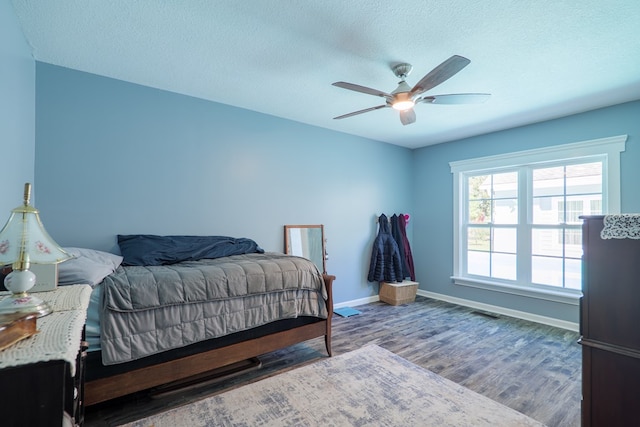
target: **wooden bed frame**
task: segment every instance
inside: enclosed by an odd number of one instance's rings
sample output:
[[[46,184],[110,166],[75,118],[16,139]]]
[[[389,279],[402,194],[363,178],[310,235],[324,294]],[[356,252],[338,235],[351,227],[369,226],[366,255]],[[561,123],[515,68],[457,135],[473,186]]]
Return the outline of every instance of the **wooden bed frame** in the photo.
[[[331,342],[331,322],[333,311],[332,286],[335,276],[323,274],[328,296],[326,303],[328,312],[328,317],[317,322],[282,331],[193,355],[103,378],[88,381],[84,387],[84,405],[88,406],[147,389],[187,378],[252,358],[311,339],[324,336],[327,353],[332,357]]]

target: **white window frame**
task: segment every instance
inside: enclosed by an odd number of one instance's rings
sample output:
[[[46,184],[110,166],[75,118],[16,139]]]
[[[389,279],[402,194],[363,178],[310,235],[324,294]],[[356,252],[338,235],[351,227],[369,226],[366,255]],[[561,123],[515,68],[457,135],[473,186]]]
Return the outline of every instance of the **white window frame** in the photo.
[[[537,287],[530,284],[519,284],[505,283],[489,278],[483,279],[463,276],[464,258],[461,230],[465,212],[460,208],[466,205],[465,174],[482,172],[493,173],[501,169],[558,161],[569,161],[583,158],[587,159],[598,157],[603,160],[603,192],[602,208],[604,213],[611,214],[620,213],[620,153],[625,151],[627,135],[616,136],[554,146],[466,160],[449,162],[454,183],[453,208],[454,227],[453,232],[454,260],[453,264],[454,270],[451,278],[454,284],[478,288],[574,305],[578,305],[582,292],[570,289],[550,289]]]

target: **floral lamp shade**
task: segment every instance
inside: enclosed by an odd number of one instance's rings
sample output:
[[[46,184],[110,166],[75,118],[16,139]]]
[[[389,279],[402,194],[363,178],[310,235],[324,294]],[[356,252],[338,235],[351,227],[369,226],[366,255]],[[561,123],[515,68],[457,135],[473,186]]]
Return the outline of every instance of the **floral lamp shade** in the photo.
[[[69,258],[69,255],[57,246],[57,245],[48,234],[40,221],[38,213],[25,213],[13,211],[8,221],[4,228],[0,233],[0,264],[12,264],[17,261],[20,261],[22,252],[28,258],[29,263],[50,264],[55,264],[63,261]]]

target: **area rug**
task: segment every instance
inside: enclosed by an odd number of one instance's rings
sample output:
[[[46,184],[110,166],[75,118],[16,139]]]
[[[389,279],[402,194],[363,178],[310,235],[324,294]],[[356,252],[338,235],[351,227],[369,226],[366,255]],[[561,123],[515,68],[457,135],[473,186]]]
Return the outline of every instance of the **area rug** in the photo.
[[[305,366],[128,424],[127,427],[238,426],[451,426],[457,427],[502,426],[542,426],[542,424],[518,412],[435,374],[375,345],[369,346]]]

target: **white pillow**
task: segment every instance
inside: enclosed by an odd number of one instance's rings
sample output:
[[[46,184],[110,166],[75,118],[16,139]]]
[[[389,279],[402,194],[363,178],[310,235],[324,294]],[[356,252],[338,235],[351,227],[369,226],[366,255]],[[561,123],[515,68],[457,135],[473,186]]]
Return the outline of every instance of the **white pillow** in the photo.
[[[62,286],[73,284],[88,284],[94,287],[102,281],[107,276],[115,271],[122,262],[123,257],[111,253],[85,248],[65,247],[64,250],[74,257],[58,265],[58,284]]]

